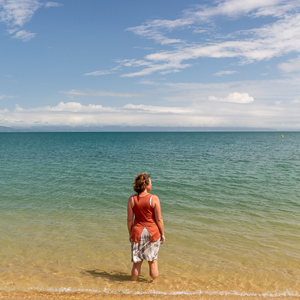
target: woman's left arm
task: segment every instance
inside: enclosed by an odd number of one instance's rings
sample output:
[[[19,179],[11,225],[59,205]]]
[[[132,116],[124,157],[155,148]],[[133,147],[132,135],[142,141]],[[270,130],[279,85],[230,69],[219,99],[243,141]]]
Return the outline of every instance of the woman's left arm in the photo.
[[[131,196],[128,200],[127,211],[127,224],[129,236],[129,241],[131,241],[131,232],[133,224],[134,214],[132,205],[132,201]]]
[[[164,228],[163,218],[161,212],[161,208],[159,198],[155,195],[153,195],[153,202],[152,206],[154,209],[155,220],[161,234],[161,243],[162,245],[165,241]]]

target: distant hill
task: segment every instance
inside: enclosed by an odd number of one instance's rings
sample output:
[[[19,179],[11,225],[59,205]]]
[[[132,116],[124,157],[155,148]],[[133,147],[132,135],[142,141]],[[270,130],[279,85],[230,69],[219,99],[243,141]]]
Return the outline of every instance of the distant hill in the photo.
[[[2,126],[0,126],[0,132],[19,132],[19,130],[8,127]]]
[[[12,131],[25,132],[215,132],[219,132],[230,131],[228,132],[237,131],[274,131],[274,129],[266,128],[235,128],[227,127],[229,128],[221,127],[166,127],[144,126],[107,126],[99,127],[95,126],[85,127],[58,126],[46,126],[42,127],[34,126],[36,127],[22,128],[12,129]]]
[[[88,127],[82,127],[60,126],[51,126],[37,127],[39,126],[24,128],[15,128],[0,126],[0,132],[244,132],[251,131],[255,132],[260,131],[277,131],[276,129],[266,128],[243,128],[235,127],[237,128],[229,127],[173,127],[135,126],[126,126],[124,127],[120,126]]]

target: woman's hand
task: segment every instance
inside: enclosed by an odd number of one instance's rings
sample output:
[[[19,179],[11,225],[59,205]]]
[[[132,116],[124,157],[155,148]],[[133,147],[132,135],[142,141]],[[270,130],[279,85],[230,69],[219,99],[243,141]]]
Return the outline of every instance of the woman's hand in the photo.
[[[162,245],[165,241],[165,236],[163,235],[161,235],[161,243]]]
[[[131,242],[131,236],[129,234],[129,242]]]

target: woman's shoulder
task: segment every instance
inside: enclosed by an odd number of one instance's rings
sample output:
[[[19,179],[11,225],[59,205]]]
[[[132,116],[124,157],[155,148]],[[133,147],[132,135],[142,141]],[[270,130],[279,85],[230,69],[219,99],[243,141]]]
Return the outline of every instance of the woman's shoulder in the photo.
[[[150,194],[152,198],[152,200],[157,201],[159,201],[159,199],[157,195],[151,194]]]
[[[134,200],[137,196],[137,194],[133,194],[135,195],[131,195],[128,199],[128,201],[132,201],[133,198]]]

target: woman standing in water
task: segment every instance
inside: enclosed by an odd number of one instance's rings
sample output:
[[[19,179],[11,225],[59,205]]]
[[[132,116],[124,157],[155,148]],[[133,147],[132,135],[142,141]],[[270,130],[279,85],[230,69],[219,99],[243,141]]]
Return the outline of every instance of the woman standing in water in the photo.
[[[150,194],[151,188],[152,187],[150,175],[146,173],[136,174],[133,188],[136,192],[136,194],[128,198],[127,213],[127,223],[129,235],[129,240],[131,243],[131,255],[133,264],[132,271],[132,280],[136,281],[141,273],[141,266],[144,259],[148,261],[150,276],[154,279],[158,277],[158,263],[157,263],[159,247],[165,242],[163,218],[162,218],[159,198],[155,195]]]

